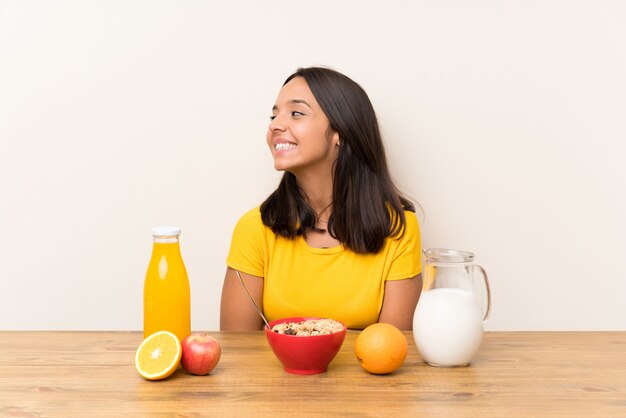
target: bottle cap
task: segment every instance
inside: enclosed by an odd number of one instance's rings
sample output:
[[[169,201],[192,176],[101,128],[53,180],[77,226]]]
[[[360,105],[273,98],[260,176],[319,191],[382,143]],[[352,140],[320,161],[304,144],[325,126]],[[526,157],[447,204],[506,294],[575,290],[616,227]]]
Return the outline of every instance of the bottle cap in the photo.
[[[181,228],[180,227],[172,226],[158,226],[160,227],[156,227],[152,228],[152,237],[174,236],[179,236],[181,232]]]

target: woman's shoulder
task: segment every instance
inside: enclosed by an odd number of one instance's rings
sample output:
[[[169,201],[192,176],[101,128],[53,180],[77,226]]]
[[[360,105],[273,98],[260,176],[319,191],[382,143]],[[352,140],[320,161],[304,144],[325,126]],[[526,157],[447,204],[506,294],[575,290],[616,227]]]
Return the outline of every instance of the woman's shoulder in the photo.
[[[405,228],[403,236],[407,235],[410,237],[415,237],[415,236],[419,237],[420,232],[419,231],[419,224],[416,213],[412,211],[406,210],[404,211],[405,221]]]
[[[237,228],[252,228],[264,225],[263,224],[260,211],[260,206],[258,206],[249,210],[242,215],[237,222]]]
[[[260,206],[257,206],[245,212],[240,218],[239,221],[249,222],[253,222],[257,221],[261,222],[261,217]]]
[[[413,227],[419,227],[416,213],[413,211],[408,210],[404,210],[404,215],[408,226],[409,224]]]
[[[266,228],[262,221],[259,207],[256,207],[244,213],[238,220],[234,228],[233,236],[252,238],[266,234]]]

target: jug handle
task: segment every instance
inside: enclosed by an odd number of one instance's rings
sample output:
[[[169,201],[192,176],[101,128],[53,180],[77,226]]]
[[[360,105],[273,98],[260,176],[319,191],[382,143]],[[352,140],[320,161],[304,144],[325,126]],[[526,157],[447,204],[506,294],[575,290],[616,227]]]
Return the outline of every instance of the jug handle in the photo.
[[[489,282],[487,274],[485,270],[482,266],[478,265],[475,265],[475,267],[479,268],[484,278],[485,288],[486,288],[487,302],[487,306],[484,314],[483,321],[485,321],[488,317],[490,313],[491,307],[491,295]]]

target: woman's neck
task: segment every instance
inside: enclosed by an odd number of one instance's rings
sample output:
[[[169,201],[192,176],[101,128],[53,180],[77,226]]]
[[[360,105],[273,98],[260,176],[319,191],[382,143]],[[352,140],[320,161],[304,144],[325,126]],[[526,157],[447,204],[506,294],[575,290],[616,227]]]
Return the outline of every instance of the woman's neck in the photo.
[[[303,192],[306,197],[308,203],[318,216],[318,221],[327,222],[332,212],[333,190],[333,186],[332,175],[324,176],[317,175],[313,176],[296,176],[298,186]]]
[[[331,173],[327,175],[316,175],[312,176],[296,175],[297,184],[305,195],[308,203],[315,212],[316,216],[315,228],[307,231],[306,240],[309,245],[316,248],[321,248],[334,247],[340,245],[339,241],[331,236],[328,231],[328,222],[333,210],[333,181]]]

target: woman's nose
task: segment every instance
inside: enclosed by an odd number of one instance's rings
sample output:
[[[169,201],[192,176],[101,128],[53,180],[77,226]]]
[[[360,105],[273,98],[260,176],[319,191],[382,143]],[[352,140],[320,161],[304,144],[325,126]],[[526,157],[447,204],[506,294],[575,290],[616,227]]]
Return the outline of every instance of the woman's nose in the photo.
[[[269,127],[270,131],[283,131],[285,130],[285,126],[284,119],[279,115],[275,115],[270,122]]]

